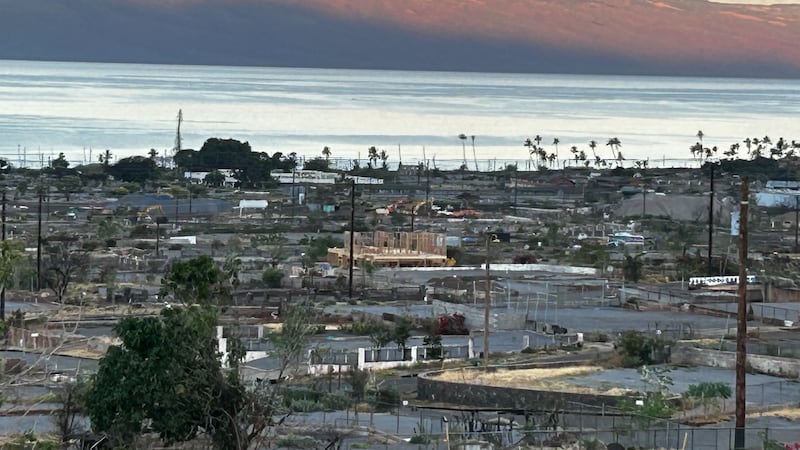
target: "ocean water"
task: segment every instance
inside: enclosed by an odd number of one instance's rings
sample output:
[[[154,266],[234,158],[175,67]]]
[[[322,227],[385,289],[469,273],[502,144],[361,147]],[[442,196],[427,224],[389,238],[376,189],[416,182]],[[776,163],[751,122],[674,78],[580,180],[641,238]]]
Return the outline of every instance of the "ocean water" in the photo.
[[[382,71],[10,61],[0,59],[0,156],[14,164],[36,167],[63,152],[73,165],[95,160],[107,148],[116,156],[145,155],[151,148],[168,155],[175,146],[178,110],[182,110],[182,148],[199,149],[209,137],[232,138],[249,142],[255,151],[296,153],[307,158],[318,156],[326,145],[341,166],[358,157],[364,165],[370,145],[388,151],[390,164],[435,160],[439,167],[458,166],[465,157],[471,170],[477,162],[481,171],[515,161],[524,167],[529,156],[523,140],[540,135],[547,152],[557,151],[552,142],[557,137],[559,158],[568,159],[573,145],[593,156],[587,142],[595,139],[599,157],[611,159],[614,155],[606,143],[612,137],[619,138],[625,160],[648,159],[651,165],[693,165],[688,147],[697,141],[697,130],[703,130],[705,144],[724,150],[747,137],[800,139],[800,80],[692,78]]]

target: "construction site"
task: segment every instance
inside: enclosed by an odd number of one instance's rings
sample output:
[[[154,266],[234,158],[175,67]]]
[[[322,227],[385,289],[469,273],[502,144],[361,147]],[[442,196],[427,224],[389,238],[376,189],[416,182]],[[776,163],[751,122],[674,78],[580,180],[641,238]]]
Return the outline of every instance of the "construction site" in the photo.
[[[354,266],[362,268],[366,262],[376,267],[442,267],[447,265],[447,260],[446,234],[423,232],[390,232],[386,231],[358,232],[353,233],[351,239],[351,232],[347,231],[344,235],[345,248],[329,248],[327,260],[331,264],[338,267],[349,267],[351,259]],[[352,242],[352,248],[347,246]]]

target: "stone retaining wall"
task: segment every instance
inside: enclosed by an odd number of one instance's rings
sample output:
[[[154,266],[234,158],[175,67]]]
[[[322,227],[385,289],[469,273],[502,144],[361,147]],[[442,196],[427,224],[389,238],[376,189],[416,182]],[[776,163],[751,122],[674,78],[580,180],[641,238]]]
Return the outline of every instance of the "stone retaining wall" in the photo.
[[[418,375],[417,383],[417,398],[424,401],[451,403],[478,407],[528,409],[553,409],[569,407],[570,402],[580,403],[585,405],[604,406],[615,406],[621,397],[609,395],[576,393],[561,391],[554,391],[483,385],[466,382],[443,381],[431,377],[442,372],[438,371]],[[560,362],[556,363],[538,363],[502,368],[504,370],[543,368],[554,368],[576,366],[576,362]],[[484,368],[463,368],[452,370],[475,371],[484,371]],[[490,367],[489,371],[495,371],[500,368]]]
[[[675,364],[726,368],[731,370],[735,369],[736,359],[736,352],[722,351],[694,347],[683,343],[672,347],[671,353],[671,362]],[[750,368],[759,373],[783,377],[796,378],[800,377],[800,360],[796,359],[752,354],[748,354],[746,361]]]

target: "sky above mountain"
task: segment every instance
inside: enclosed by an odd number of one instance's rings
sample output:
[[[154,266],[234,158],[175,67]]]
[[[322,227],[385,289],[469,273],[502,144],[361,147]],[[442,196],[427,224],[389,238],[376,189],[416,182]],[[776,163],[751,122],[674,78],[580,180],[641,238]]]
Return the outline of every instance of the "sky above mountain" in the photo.
[[[781,0],[749,0],[747,5],[694,0],[97,0],[0,0],[0,58],[123,62],[472,71],[779,77],[800,78],[800,4],[765,5]]]

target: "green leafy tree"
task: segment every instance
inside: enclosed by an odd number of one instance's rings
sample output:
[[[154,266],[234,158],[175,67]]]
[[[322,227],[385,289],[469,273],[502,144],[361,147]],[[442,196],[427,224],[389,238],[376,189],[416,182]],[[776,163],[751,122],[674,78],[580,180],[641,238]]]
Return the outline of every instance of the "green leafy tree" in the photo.
[[[406,221],[406,218],[404,214],[397,212],[395,212],[390,215],[390,221],[393,227],[400,228],[405,225]]]
[[[24,179],[17,181],[14,199],[18,199],[25,196],[27,192],[30,185],[29,181]]]
[[[133,156],[121,159],[115,164],[107,169],[109,174],[118,180],[134,183],[144,183],[158,178],[159,174],[154,160],[140,156]]]
[[[86,409],[94,431],[107,434],[113,446],[130,447],[137,437],[147,429],[154,430],[166,445],[193,439],[203,432],[210,435],[217,449],[237,449],[236,430],[231,419],[242,407],[244,400],[244,390],[235,372],[225,373],[218,355],[214,332],[217,316],[212,306],[164,309],[159,317],[125,317],[113,328],[123,345],[112,346],[101,360],[86,398]]]
[[[264,245],[270,247],[270,261],[272,268],[276,268],[279,262],[286,257],[283,245],[288,241],[282,228],[278,228],[266,233],[252,237],[252,243],[256,246]],[[309,242],[307,238],[305,242]]]
[[[62,170],[68,168],[70,164],[66,158],[64,152],[58,154],[58,158],[52,160],[50,164],[51,168],[58,170],[60,169]]]
[[[204,182],[209,186],[217,188],[222,187],[225,181],[225,175],[218,170],[213,170],[207,174],[204,178]]]
[[[173,263],[168,272],[162,280],[162,296],[169,295],[177,301],[186,304],[226,304],[230,297],[230,283],[232,274],[226,274],[207,254],[196,258]]]
[[[122,230],[122,226],[110,218],[105,218],[98,223],[97,228],[97,234],[100,239],[106,240],[113,239],[118,237]]]
[[[208,188],[206,186],[199,184],[190,184],[187,189],[189,194],[193,200],[194,199],[205,196],[208,192]]]
[[[303,170],[309,170],[326,171],[330,170],[330,161],[325,158],[316,157],[311,159],[306,160],[303,164]]]
[[[191,150],[182,150],[176,153],[174,157],[175,164],[182,170],[195,171],[210,171],[222,169],[230,169],[240,185],[247,187],[265,187],[274,186],[276,182],[270,175],[270,171],[277,170],[289,172],[295,168],[297,163],[296,155],[285,156],[278,151],[272,155],[252,151],[250,144],[232,139],[224,139],[212,138],[207,140],[199,151]]]
[[[370,375],[368,371],[356,368],[353,370],[348,371],[348,381],[351,386],[351,391],[353,398],[356,403],[359,403],[363,401],[366,394],[368,383],[369,385]]]
[[[23,254],[21,249],[13,244],[13,241],[7,240],[0,242],[0,290],[4,289],[10,286],[13,280],[15,273],[15,271],[21,259]]]
[[[70,201],[71,194],[76,193],[82,192],[83,188],[83,184],[81,178],[75,175],[65,175],[56,181],[56,186],[59,192],[61,192],[65,197],[66,201]]]
[[[720,399],[729,399],[733,393],[729,384],[722,382],[702,382],[698,384],[690,384],[685,394],[689,399],[699,400],[703,406],[705,414],[708,414],[709,407],[713,405],[719,411],[719,404],[716,402]]]
[[[375,347],[379,348],[383,348],[388,344],[393,341],[394,337],[393,331],[389,328],[385,326],[375,328],[371,333],[369,337],[371,342]]]
[[[664,352],[665,344],[664,340],[656,337],[644,334],[633,330],[625,331],[617,345],[624,358],[623,363],[626,367],[639,367],[643,365],[650,365],[660,363]]]
[[[637,282],[642,278],[643,270],[643,263],[641,259],[641,255],[632,256],[630,255],[625,255],[625,258],[623,262],[623,271],[626,280]]]
[[[301,245],[308,245],[305,252],[310,261],[316,262],[326,258],[329,248],[342,247],[344,246],[344,242],[331,236],[323,235],[324,236],[312,237],[311,238],[305,237],[299,241]]]
[[[393,334],[393,339],[397,346],[404,349],[406,348],[407,342],[411,335],[412,324],[409,319],[404,317],[399,319],[395,326]]]

